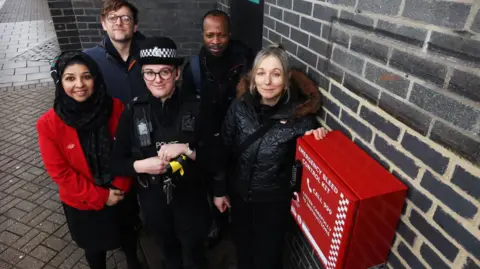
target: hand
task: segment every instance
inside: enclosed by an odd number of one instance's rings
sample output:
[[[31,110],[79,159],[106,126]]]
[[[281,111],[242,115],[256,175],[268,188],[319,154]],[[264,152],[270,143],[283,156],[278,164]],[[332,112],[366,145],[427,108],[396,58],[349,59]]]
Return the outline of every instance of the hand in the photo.
[[[166,172],[166,167],[168,166],[169,162],[161,159],[158,157],[153,157],[138,161],[134,161],[134,167],[136,172],[139,173],[144,173],[153,175],[157,175],[162,174]]]
[[[187,145],[185,144],[166,144],[162,146],[158,152],[158,157],[163,160],[168,161],[172,160],[173,159],[182,154],[186,154],[187,150]]]
[[[319,140],[325,138],[325,137],[329,131],[325,128],[324,127],[320,127],[320,128],[310,130],[305,133],[305,135],[309,135],[313,134],[316,140]]]
[[[230,204],[228,197],[224,196],[222,197],[215,197],[214,199],[214,203],[217,208],[221,213],[225,212],[226,209],[231,207]]]
[[[122,190],[114,189],[109,189],[109,196],[106,202],[107,207],[108,206],[112,206],[115,205],[120,201],[124,199],[124,193]]]

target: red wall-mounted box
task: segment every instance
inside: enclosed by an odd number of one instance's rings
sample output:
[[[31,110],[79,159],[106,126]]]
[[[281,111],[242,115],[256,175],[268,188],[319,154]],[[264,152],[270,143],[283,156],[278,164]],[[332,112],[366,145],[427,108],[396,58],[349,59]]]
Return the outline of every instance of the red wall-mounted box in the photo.
[[[291,212],[295,220],[310,242],[314,250],[326,269],[357,269],[380,268],[386,261],[405,200],[407,187],[339,131],[332,131],[323,140],[317,140],[312,136],[305,136],[297,140],[296,160],[301,164],[301,183],[300,190],[292,201],[291,206]]]

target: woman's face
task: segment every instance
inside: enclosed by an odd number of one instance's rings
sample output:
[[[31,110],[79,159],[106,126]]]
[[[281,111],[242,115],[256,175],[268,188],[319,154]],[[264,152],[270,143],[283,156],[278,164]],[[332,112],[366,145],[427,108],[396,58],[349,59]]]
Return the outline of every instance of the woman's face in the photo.
[[[269,104],[275,104],[284,91],[286,74],[285,76],[281,63],[277,57],[272,56],[268,56],[261,61],[254,75],[255,83],[258,92],[261,96],[264,103]]]
[[[65,69],[62,75],[62,85],[64,89],[66,94],[78,102],[83,102],[87,100],[93,93],[94,89],[94,79],[86,65],[82,64],[74,64],[65,68]]]
[[[143,76],[147,87],[152,94],[154,96],[163,100],[167,99],[173,92],[175,88],[175,82],[180,78],[180,71],[172,65],[151,64],[153,65],[144,65],[142,68]]]

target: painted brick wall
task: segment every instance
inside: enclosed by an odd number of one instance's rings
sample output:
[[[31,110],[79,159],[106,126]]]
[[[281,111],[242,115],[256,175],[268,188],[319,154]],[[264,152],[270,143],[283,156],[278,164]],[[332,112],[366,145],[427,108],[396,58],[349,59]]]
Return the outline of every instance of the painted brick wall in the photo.
[[[268,0],[265,7],[264,26],[264,45],[273,42],[281,42],[292,56],[295,66],[304,70],[317,82],[325,98],[321,120],[328,128],[341,130],[409,187],[408,197],[388,261],[389,268],[436,269],[446,268],[465,269],[480,268],[480,34],[480,2],[472,0],[453,1],[405,0],[332,0],[314,1],[292,0]],[[288,237],[288,259],[292,268],[321,268],[307,241],[293,224]]]
[[[198,0],[194,1],[184,0],[172,1],[174,0],[159,0],[155,1],[147,0],[130,0],[139,10],[139,30],[147,36],[158,35],[168,36],[175,40],[179,49],[179,54],[185,56],[197,53],[201,46],[201,19],[204,13],[217,7],[217,1],[211,0]],[[86,48],[94,46],[103,39],[104,33],[100,23],[100,9],[102,5],[102,0],[48,0],[49,5],[60,46],[62,50]]]
[[[230,0],[220,0],[217,7],[218,9],[223,11],[227,13],[228,15],[230,12]]]

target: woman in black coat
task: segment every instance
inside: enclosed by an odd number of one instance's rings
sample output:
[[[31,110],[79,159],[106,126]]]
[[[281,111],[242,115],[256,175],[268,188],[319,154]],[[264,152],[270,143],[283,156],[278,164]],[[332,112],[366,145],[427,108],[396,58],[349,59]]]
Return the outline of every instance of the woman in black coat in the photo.
[[[219,176],[215,186],[215,204],[220,211],[224,211],[231,203],[233,232],[237,250],[238,269],[282,269],[281,257],[291,197],[291,191],[289,183],[295,155],[296,138],[313,132],[317,138],[323,138],[328,131],[323,128],[315,129],[318,125],[315,114],[320,108],[321,96],[317,86],[305,75],[301,72],[290,70],[288,55],[282,48],[273,45],[260,51],[255,59],[253,69],[239,85],[237,99],[232,104],[226,116],[222,132],[224,143],[231,158],[228,180]],[[228,189],[230,200],[226,197]]]

